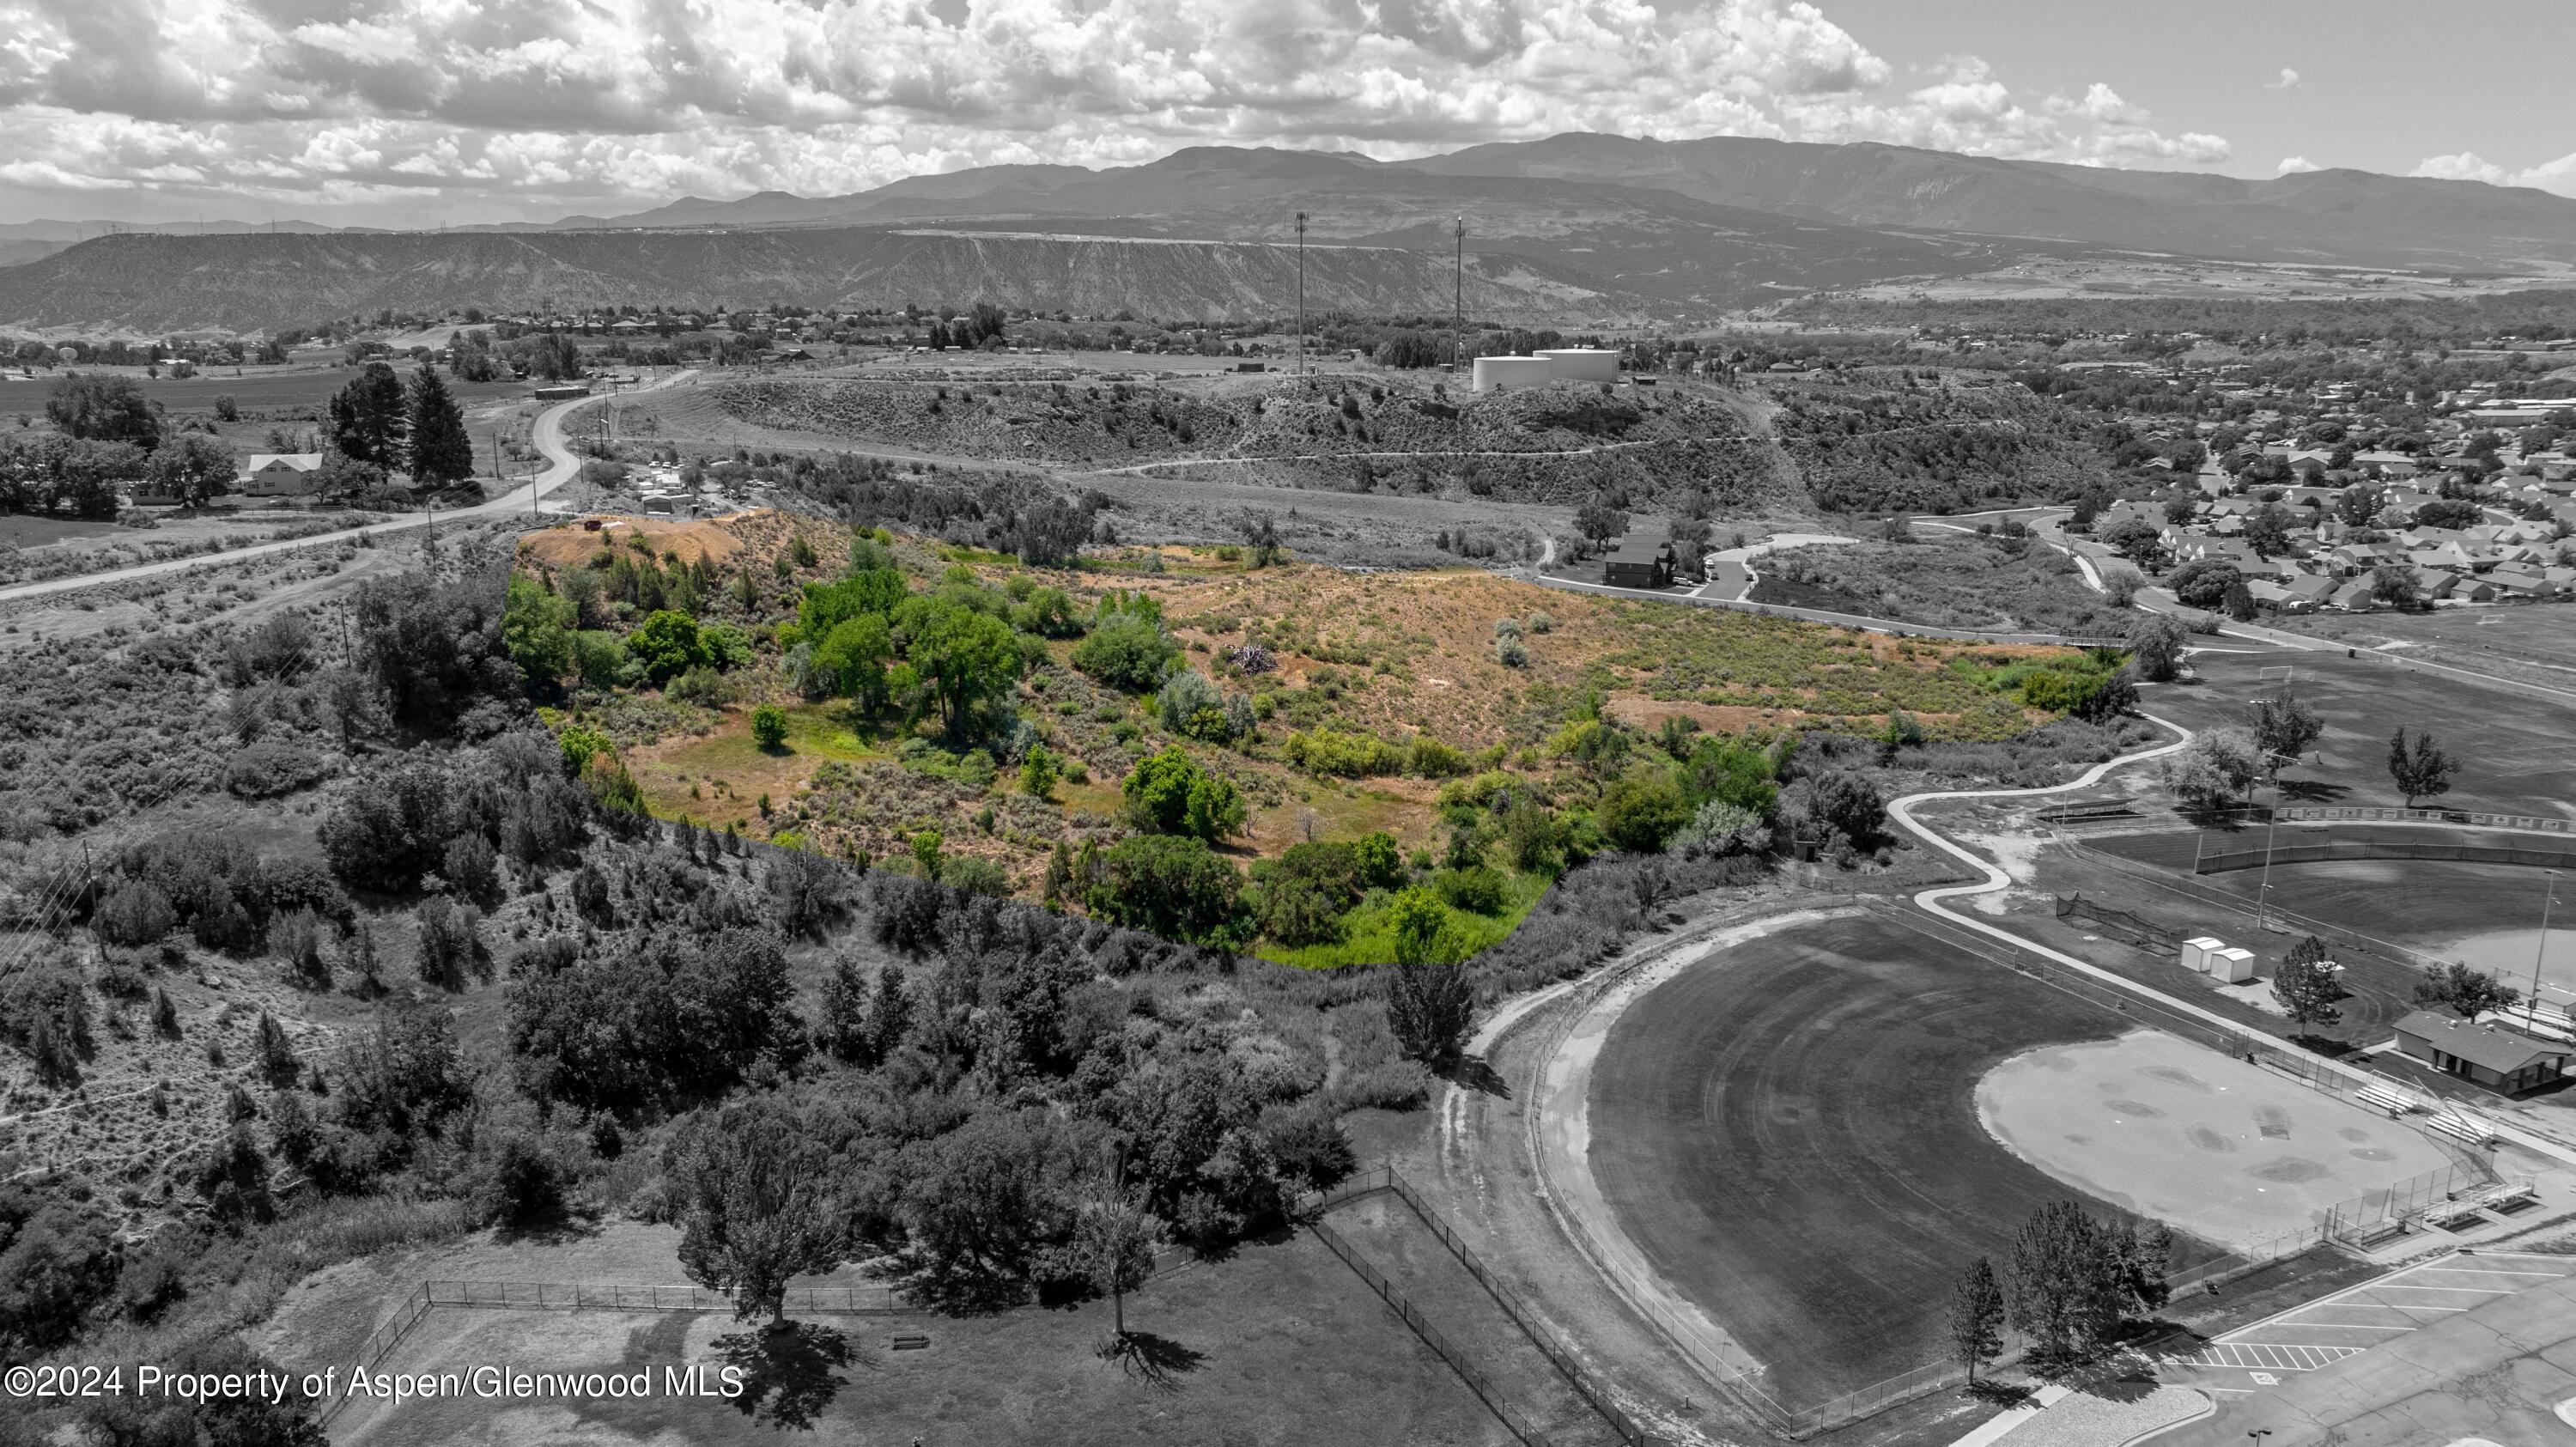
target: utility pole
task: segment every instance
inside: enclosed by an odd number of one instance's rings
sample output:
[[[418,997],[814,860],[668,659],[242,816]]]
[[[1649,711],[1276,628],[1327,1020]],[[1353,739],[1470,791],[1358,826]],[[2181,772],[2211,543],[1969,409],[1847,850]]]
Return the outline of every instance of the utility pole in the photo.
[[[1463,366],[1462,344],[1463,324],[1463,240],[1465,232],[1464,221],[1462,215],[1457,218],[1455,226],[1456,250],[1453,266],[1453,352],[1450,370],[1454,376]]]
[[[1297,237],[1297,362],[1299,375],[1303,377],[1307,372],[1305,304],[1305,237],[1307,229],[1308,213],[1299,210],[1295,218]]]

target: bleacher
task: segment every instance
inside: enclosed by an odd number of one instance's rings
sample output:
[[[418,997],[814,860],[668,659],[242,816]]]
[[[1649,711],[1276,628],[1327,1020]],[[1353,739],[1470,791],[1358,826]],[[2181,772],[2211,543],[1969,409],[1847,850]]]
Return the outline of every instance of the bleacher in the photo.
[[[2462,1112],[2454,1112],[2434,1114],[2427,1123],[2430,1128],[2475,1146],[2485,1147],[2495,1140],[2494,1132],[2481,1121]]]
[[[2362,1086],[2356,1093],[2357,1098],[2365,1104],[2384,1111],[2392,1118],[2403,1117],[2423,1107],[2421,1102],[2414,1097],[2391,1086],[2373,1083]]]

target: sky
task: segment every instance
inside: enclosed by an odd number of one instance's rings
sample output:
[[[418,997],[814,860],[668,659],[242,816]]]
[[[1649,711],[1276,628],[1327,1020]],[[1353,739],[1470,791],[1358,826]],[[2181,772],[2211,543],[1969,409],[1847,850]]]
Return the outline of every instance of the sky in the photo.
[[[914,174],[998,163],[1136,164],[1197,143],[1352,149],[1387,160],[1580,129],[1672,138],[1736,133],[1826,142],[1876,140],[1989,155],[2257,177],[2338,165],[2576,192],[2576,130],[2558,78],[2576,23],[2567,0],[2156,0],[2115,6],[2072,0],[832,0],[0,0],[0,219],[274,220],[416,227],[635,211],[683,195],[842,194]]]

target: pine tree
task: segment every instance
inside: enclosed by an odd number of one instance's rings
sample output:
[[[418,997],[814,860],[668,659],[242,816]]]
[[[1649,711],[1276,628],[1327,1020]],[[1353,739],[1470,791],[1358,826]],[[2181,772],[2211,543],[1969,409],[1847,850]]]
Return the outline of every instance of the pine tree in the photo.
[[[867,987],[859,968],[847,958],[837,961],[821,992],[819,1021],[815,1032],[817,1043],[837,1059],[860,1065],[872,1064],[873,1036],[866,1019]]]
[[[2003,1295],[1989,1258],[1979,1256],[1955,1285],[1948,1313],[1948,1327],[1954,1351],[1973,1385],[1979,1366],[1999,1355],[2002,1347],[2001,1331],[2005,1313]]]
[[[2313,1024],[2330,1025],[2340,1021],[2338,1002],[2349,997],[2339,978],[2339,970],[2326,957],[2326,945],[2312,934],[2290,949],[2274,978],[2272,993],[2294,1024],[2305,1026]]]
[[[409,444],[409,469],[415,486],[424,488],[450,485],[473,475],[474,455],[459,404],[437,373],[424,363],[414,375],[408,400]]]
[[[152,1022],[154,1031],[165,1038],[178,1039],[181,1031],[175,1007],[165,989],[156,987],[153,994],[152,1011]]]
[[[905,987],[905,973],[899,964],[888,963],[880,973],[868,1017],[871,1056],[880,1062],[889,1057],[911,1031],[911,1003]]]
[[[332,448],[345,457],[390,471],[400,466],[404,459],[403,442],[408,425],[403,384],[392,368],[383,362],[370,362],[330,400],[329,409]]]
[[[257,1045],[263,1071],[272,1083],[291,1082],[300,1068],[300,1063],[282,1026],[271,1014],[263,1010],[258,1018],[256,1029]]]

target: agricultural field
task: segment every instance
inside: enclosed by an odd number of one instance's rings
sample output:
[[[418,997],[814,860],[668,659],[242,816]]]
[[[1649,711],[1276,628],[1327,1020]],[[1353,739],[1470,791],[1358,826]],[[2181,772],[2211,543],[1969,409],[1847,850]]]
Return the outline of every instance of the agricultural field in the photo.
[[[2073,559],[2028,537],[2000,537],[1922,528],[1906,541],[1804,546],[1768,554],[1757,561],[1758,579],[1749,597],[1756,601],[1950,628],[2105,637],[2123,636],[2131,615],[2087,587]]]
[[[1452,948],[1469,954],[1506,936],[1560,869],[1611,847],[1652,847],[1702,801],[1672,792],[1704,749],[1774,750],[1809,726],[1872,734],[1901,712],[1921,739],[2002,740],[2030,731],[2096,688],[2110,662],[2069,650],[1926,644],[1744,615],[1544,591],[1475,569],[1357,576],[1236,545],[1131,547],[1085,554],[1076,568],[1029,568],[1012,557],[769,511],[700,523],[625,518],[532,534],[522,548],[509,628],[561,737],[652,815],[1025,898],[1116,909],[1120,891],[1100,883],[1154,850],[1212,882],[1248,866],[1252,921],[1161,914],[1154,922],[1203,940],[1254,927],[1272,957],[1316,966],[1390,957],[1391,899],[1408,881],[1437,889],[1453,911]]]

